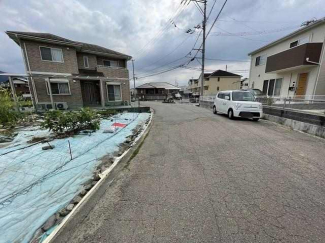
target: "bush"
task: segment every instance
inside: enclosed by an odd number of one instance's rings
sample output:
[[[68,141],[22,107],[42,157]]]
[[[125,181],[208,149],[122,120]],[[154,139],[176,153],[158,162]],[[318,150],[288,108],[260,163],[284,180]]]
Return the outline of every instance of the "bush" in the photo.
[[[97,112],[100,116],[101,114],[101,117],[106,118],[111,117],[113,115],[117,114],[117,111],[115,110],[101,110]]]
[[[44,122],[40,125],[44,128],[51,130],[56,133],[72,132],[76,132],[85,129],[98,130],[100,126],[100,121],[96,112],[88,108],[85,108],[80,111],[76,111],[64,112],[59,110],[55,110],[47,112],[45,116]]]
[[[0,88],[0,124],[3,125],[7,125],[14,126],[17,122],[21,116],[19,112],[15,111],[14,108],[15,105],[11,97],[9,90],[2,88]]]

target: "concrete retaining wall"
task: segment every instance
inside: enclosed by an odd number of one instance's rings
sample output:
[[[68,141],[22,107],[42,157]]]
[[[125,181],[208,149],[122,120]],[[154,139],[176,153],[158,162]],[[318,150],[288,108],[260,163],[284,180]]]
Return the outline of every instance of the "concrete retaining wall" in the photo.
[[[309,123],[299,121],[282,117],[266,114],[264,114],[264,119],[272,121],[289,127],[293,129],[294,130],[301,131],[306,133],[324,138],[325,138],[325,127],[323,126],[314,125]]]
[[[284,110],[277,108],[264,106],[263,109],[264,114],[268,114],[271,115],[281,117],[298,121],[315,125],[320,126],[325,126],[325,116],[303,112],[292,110]]]
[[[215,104],[211,101],[199,101],[200,107],[211,109],[213,108],[213,104]]]

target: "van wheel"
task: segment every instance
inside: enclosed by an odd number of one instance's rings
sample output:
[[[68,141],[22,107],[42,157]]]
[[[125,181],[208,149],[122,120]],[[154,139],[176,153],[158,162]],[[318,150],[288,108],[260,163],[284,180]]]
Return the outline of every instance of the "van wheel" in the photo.
[[[213,106],[213,114],[217,114],[216,106]]]
[[[230,108],[228,111],[228,118],[230,119],[234,119],[233,112],[232,108],[231,110]]]
[[[259,121],[259,118],[253,118],[253,121]]]

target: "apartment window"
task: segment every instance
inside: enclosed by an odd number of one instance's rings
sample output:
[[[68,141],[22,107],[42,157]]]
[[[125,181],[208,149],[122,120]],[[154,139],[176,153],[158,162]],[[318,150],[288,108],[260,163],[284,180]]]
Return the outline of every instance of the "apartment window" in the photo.
[[[218,77],[218,83],[220,81],[220,77]]]
[[[255,66],[257,66],[264,65],[266,62],[266,55],[262,55],[257,57],[256,56]]]
[[[122,99],[121,94],[121,86],[119,85],[107,85],[108,100],[111,101],[120,101]]]
[[[290,43],[290,48],[297,47],[295,46],[302,45],[309,42],[309,36],[304,36],[306,37],[303,37],[295,41]]]
[[[208,86],[206,86],[205,85],[204,90],[208,90]]]
[[[62,49],[51,48],[45,47],[40,47],[41,57],[42,60],[45,61],[59,62],[63,62],[63,56]]]
[[[217,91],[219,91],[219,87],[217,87]]]
[[[119,61],[105,60],[104,59],[103,64],[104,66],[111,67],[119,67]]]
[[[269,96],[280,96],[282,84],[282,78],[277,78],[279,79],[264,80],[263,87],[263,94],[267,94]]]
[[[267,92],[268,96],[273,96],[275,81],[275,79],[271,79],[269,82],[268,93]]]
[[[290,48],[292,48],[298,46],[298,41],[298,40],[291,43],[290,44]]]
[[[50,83],[51,87],[51,90],[53,95],[63,95],[70,94],[70,90],[69,83],[67,82],[52,82]],[[50,94],[48,87],[48,83],[46,81],[46,85],[48,94]]]
[[[274,92],[274,96],[280,96],[280,94],[282,83],[282,78],[278,79],[276,79],[276,82]]]
[[[267,94],[268,86],[268,80],[264,80],[263,87],[263,94],[267,95],[265,94]]]
[[[84,63],[84,67],[87,68],[89,68],[89,61],[88,56],[84,56],[83,59]]]

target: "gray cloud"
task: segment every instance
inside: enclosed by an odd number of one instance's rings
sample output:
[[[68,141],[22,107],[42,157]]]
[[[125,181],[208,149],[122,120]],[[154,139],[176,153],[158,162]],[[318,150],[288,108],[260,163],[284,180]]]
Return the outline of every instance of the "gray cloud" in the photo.
[[[185,58],[177,62],[171,63],[189,53],[196,39],[195,33],[191,36],[184,31],[202,22],[202,16],[193,4],[188,5],[174,21],[178,28],[175,28],[169,21],[179,6],[180,0],[167,0],[163,1],[155,0],[126,0],[122,1],[104,0],[58,0],[54,1],[48,0],[39,1],[35,0],[0,0],[0,14],[2,18],[0,25],[0,70],[19,73],[24,72],[24,67],[20,51],[17,45],[5,35],[3,31],[10,30],[48,32],[74,40],[98,44],[133,56],[136,61],[136,74],[140,76],[166,69],[190,59]],[[319,18],[323,17],[323,1],[283,0],[266,1],[262,0],[247,0],[239,1],[229,0],[220,18],[212,32],[222,32],[227,31],[231,33],[278,29],[286,27],[293,27],[284,31],[266,35],[240,37],[218,36],[210,35],[207,42],[207,57],[230,60],[249,60],[247,53],[292,31],[304,21],[315,17]],[[178,69],[174,71],[145,79],[138,79],[137,84],[152,81],[158,81],[177,82],[184,85],[190,77],[198,77],[200,71]],[[249,62],[207,61],[207,70],[222,69],[227,65],[229,70],[249,70]],[[208,28],[221,7],[223,1],[218,1],[209,21]],[[248,75],[247,71],[234,71],[244,76]],[[195,61],[189,65],[198,67],[199,63]],[[209,0],[208,9],[212,6],[213,0]],[[161,67],[168,63],[172,64]]]

